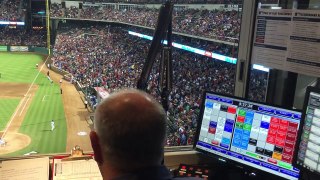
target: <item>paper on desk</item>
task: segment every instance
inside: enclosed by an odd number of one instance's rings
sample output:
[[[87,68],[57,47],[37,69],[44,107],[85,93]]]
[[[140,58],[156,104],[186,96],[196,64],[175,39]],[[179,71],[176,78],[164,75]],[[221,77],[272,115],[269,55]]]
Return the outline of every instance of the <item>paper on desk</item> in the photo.
[[[65,161],[61,161],[61,159],[54,159],[54,163],[53,180],[70,180],[74,179],[81,180],[102,180],[102,177],[97,164],[93,159],[87,160],[83,160]]]
[[[42,158],[27,159],[17,160],[12,160],[4,161],[0,162],[0,180],[48,180],[49,178],[49,159],[48,157],[44,157]]]

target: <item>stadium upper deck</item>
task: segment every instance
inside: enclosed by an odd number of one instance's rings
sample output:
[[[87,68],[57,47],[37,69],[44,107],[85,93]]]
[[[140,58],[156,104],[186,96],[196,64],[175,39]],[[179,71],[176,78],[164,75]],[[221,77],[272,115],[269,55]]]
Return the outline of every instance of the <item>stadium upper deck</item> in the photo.
[[[229,10],[218,10],[196,9],[180,9],[174,11],[173,24],[173,29],[175,32],[199,36],[211,39],[232,42],[237,42],[238,40],[240,29],[240,18],[241,16],[239,12],[235,10],[227,11]],[[126,23],[143,26],[151,28],[154,28],[157,21],[158,9],[150,8],[143,8],[139,7],[127,9],[118,9],[114,7],[94,4],[84,4],[82,10],[75,6],[71,6],[67,8],[62,8],[62,6],[55,3],[51,5],[51,17],[56,18],[63,18],[86,19],[110,21]]]
[[[21,12],[22,1],[20,0],[1,0],[0,3],[0,21],[17,21],[22,19],[23,15]]]
[[[242,2],[242,0],[173,0],[174,3],[181,4],[241,4]],[[157,4],[162,3],[166,0],[86,0],[83,2],[98,2],[115,3],[119,3],[117,2],[126,3],[146,3],[150,4],[153,3]],[[261,3],[268,4],[274,4],[278,3],[278,0],[261,0]]]

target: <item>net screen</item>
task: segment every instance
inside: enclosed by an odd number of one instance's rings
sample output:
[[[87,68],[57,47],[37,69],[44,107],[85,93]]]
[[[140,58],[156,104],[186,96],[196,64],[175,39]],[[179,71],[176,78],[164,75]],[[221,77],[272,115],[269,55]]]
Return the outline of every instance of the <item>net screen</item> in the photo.
[[[301,137],[298,154],[297,160],[297,164],[305,168],[315,172],[320,173],[320,117],[320,92],[318,93],[314,92],[310,92],[310,95],[306,98],[308,98],[306,103],[304,121],[302,132],[300,137]]]
[[[220,156],[282,177],[289,179],[297,179],[300,171],[292,166],[292,162],[297,134],[301,117],[300,112],[269,106],[210,93],[206,93],[202,106],[201,120],[198,132],[199,137],[196,143],[196,148],[206,152]]]

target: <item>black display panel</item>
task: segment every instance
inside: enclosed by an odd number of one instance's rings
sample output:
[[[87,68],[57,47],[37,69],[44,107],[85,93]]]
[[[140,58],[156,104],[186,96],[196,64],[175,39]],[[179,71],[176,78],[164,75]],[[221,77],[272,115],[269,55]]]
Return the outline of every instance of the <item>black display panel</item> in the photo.
[[[288,179],[299,179],[299,170],[292,166],[295,145],[302,113],[298,111],[285,109],[239,99],[234,97],[229,97],[216,94],[209,92],[205,92],[202,103],[195,143],[196,150],[221,158],[227,161],[230,160],[237,163],[248,166]]]
[[[301,122],[302,127],[298,135],[298,149],[294,157],[295,163],[302,171],[306,171],[320,176],[320,89],[312,87],[308,87],[305,98],[303,110],[302,123]]]

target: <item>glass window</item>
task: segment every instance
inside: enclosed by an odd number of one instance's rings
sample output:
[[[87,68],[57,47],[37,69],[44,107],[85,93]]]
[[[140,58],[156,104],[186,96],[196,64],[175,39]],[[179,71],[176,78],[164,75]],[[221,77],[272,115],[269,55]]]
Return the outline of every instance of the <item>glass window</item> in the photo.
[[[31,106],[25,109],[25,119],[15,131],[30,137],[30,143],[19,150],[12,151],[10,155],[20,155],[31,152],[48,153],[68,152],[76,144],[80,145],[84,150],[91,150],[88,134],[92,123],[92,114],[97,105],[107,94],[124,87],[135,87],[148,52],[160,8],[155,4],[145,4],[140,6],[124,4],[97,4],[84,3],[81,10],[76,2],[62,4],[51,3],[50,8],[50,30],[52,42],[52,55],[46,64],[44,74],[40,73],[34,83],[38,86],[33,95],[25,96],[10,103],[8,112],[14,113],[19,104],[19,100],[31,102]],[[235,80],[242,9],[242,0],[235,3],[226,2],[222,5],[216,1],[208,1],[204,5],[202,1],[176,7],[173,13],[173,72],[174,76],[172,92],[169,97],[168,130],[167,146],[173,146],[192,145],[197,123],[202,92],[207,89],[222,94],[233,95],[235,90]],[[11,39],[4,42],[0,38],[0,44],[7,45],[31,45],[22,43],[29,41],[46,44],[46,38],[40,38],[41,33],[34,33],[34,36],[24,36],[20,28],[12,29],[6,28],[1,33],[11,34]],[[32,72],[23,73],[23,82],[31,84],[42,66],[41,65],[42,57],[37,55],[37,57],[24,55],[21,59],[31,59],[26,64]],[[148,85],[148,92],[160,100],[160,95],[158,86],[159,76],[158,72],[160,57],[157,57]],[[10,124],[5,123],[0,126],[1,130],[10,132]],[[62,76],[58,76],[52,71],[48,71],[47,67],[63,74],[64,79],[59,83]],[[67,104],[65,94],[77,96]],[[65,87],[73,85],[77,88],[70,93]],[[8,114],[5,122],[9,122],[12,114]],[[45,23],[45,18],[38,21]],[[9,139],[5,132],[4,139]],[[7,54],[15,59],[15,55]],[[0,45],[0,50],[6,49]],[[4,153],[0,150],[0,155],[9,153]],[[2,37],[7,37],[7,34],[3,34]],[[5,79],[0,78],[0,83]],[[27,37],[31,39],[27,41]]]
[[[265,49],[266,55],[261,50],[258,58],[252,57],[256,61],[262,62],[259,64],[252,64],[252,69],[250,73],[248,86],[247,97],[251,100],[292,108],[302,109],[305,92],[307,86],[319,86],[319,79],[317,78],[319,70],[311,65],[306,65],[300,62],[311,63],[313,59],[319,59],[316,51],[312,48],[302,49],[302,47],[313,47],[312,43],[305,41],[304,42],[292,39],[288,40],[287,37],[302,37],[306,38],[312,34],[304,32],[302,36],[298,31],[296,27],[307,27],[309,24],[296,21],[290,18],[296,15],[293,12],[310,12],[319,13],[311,10],[319,9],[319,2],[311,0],[312,1],[293,1],[285,3],[280,3],[277,1],[260,1],[258,8],[266,12],[288,12],[287,16],[288,21],[277,25],[283,29],[287,26],[287,30],[278,31],[278,34],[283,33],[283,41],[279,41],[278,46],[286,48],[281,50],[283,55],[276,55],[276,50]],[[254,40],[253,51],[253,55],[255,52],[255,43],[261,44],[273,43],[272,38],[275,39],[277,34],[269,35],[267,31],[262,29],[258,30]],[[269,22],[258,19],[256,23],[266,26],[270,23],[276,25],[277,21]],[[304,18],[314,18],[312,17],[301,17]],[[305,57],[306,53],[308,53],[308,57]],[[286,64],[281,65],[282,61]],[[264,59],[269,56],[268,60]],[[312,25],[311,27],[316,27]]]

